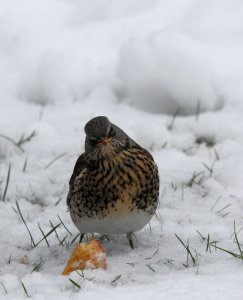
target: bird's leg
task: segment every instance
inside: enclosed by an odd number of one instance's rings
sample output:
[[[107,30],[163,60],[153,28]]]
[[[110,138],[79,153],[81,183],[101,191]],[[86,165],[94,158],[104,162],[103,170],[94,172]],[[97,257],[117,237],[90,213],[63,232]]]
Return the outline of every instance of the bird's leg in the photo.
[[[84,235],[85,234],[81,233],[79,241],[79,243],[82,243],[83,237],[84,239]]]
[[[133,249],[134,249],[133,241],[135,238],[135,234],[132,232],[128,233],[127,232],[126,236],[129,242],[130,247]]]

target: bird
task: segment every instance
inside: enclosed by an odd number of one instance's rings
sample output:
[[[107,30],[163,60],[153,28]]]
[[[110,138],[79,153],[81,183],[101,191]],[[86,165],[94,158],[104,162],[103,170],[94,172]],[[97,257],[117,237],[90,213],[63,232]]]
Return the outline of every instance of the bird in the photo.
[[[106,235],[115,234],[126,234],[130,247],[134,249],[135,232],[140,230],[148,224],[155,213],[159,199],[159,179],[158,168],[151,154],[145,149],[138,144],[116,125],[112,123],[106,116],[97,116],[88,121],[84,128],[86,136],[85,141],[85,152],[79,156],[74,167],[73,172],[69,181],[69,191],[67,197],[67,205],[72,220],[74,224],[80,232],[80,243],[86,233],[97,233]]]

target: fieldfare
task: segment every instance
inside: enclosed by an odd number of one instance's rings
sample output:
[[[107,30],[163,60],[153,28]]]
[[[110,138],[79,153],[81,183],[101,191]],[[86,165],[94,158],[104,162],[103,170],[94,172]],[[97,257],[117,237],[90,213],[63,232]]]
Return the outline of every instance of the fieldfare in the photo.
[[[158,169],[151,154],[146,150],[140,146],[115,124],[111,123],[107,117],[103,116],[92,118],[84,127],[86,135],[85,144],[85,152],[78,158],[69,182],[69,192],[67,198],[67,203],[73,222],[81,234],[81,240],[86,233],[115,234],[126,234],[130,245],[133,249],[133,233],[143,228],[150,220],[154,214],[157,207],[159,194],[159,180]]]

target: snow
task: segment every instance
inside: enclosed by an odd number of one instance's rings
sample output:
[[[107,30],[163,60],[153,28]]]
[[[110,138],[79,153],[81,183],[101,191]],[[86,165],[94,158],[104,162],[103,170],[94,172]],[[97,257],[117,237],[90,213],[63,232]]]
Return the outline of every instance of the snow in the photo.
[[[137,0],[48,1],[10,0],[0,2],[0,194],[2,200],[6,184],[8,170],[11,163],[10,177],[5,201],[0,200],[0,299],[26,299],[22,283],[31,299],[78,299],[82,298],[151,299],[242,299],[242,260],[212,246],[207,249],[207,242],[200,235],[213,241],[218,241],[217,246],[240,255],[234,236],[234,221],[238,238],[242,244],[243,174],[243,84],[243,1],[210,1],[188,0],[175,1]],[[106,115],[140,144],[152,153],[158,165],[160,174],[160,205],[150,225],[138,232],[135,251],[130,249],[125,236],[113,236],[101,242],[107,254],[108,270],[84,270],[84,278],[74,272],[67,277],[60,275],[76,243],[71,243],[77,232],[66,209],[66,198],[69,178],[78,155],[84,151],[84,126],[89,119],[98,115]],[[58,215],[72,235],[61,225],[48,236],[49,247],[45,240],[32,249],[28,232],[17,210],[16,200],[36,244],[43,238],[39,225],[46,235],[59,221]],[[23,134],[27,137],[35,131],[35,136],[20,149],[2,135],[18,141]],[[176,235],[189,247],[195,260],[194,264]],[[81,286],[80,290],[70,282],[69,277]]]

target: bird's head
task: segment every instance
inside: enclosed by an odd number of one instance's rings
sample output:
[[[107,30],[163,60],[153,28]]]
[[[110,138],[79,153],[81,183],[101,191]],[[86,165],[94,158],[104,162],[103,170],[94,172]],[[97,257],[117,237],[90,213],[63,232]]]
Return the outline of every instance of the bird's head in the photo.
[[[129,139],[127,135],[118,127],[110,122],[108,118],[104,116],[99,116],[92,119],[86,124],[84,129],[86,134],[85,147],[85,151],[91,151],[97,148],[105,152],[112,147],[125,147]]]

